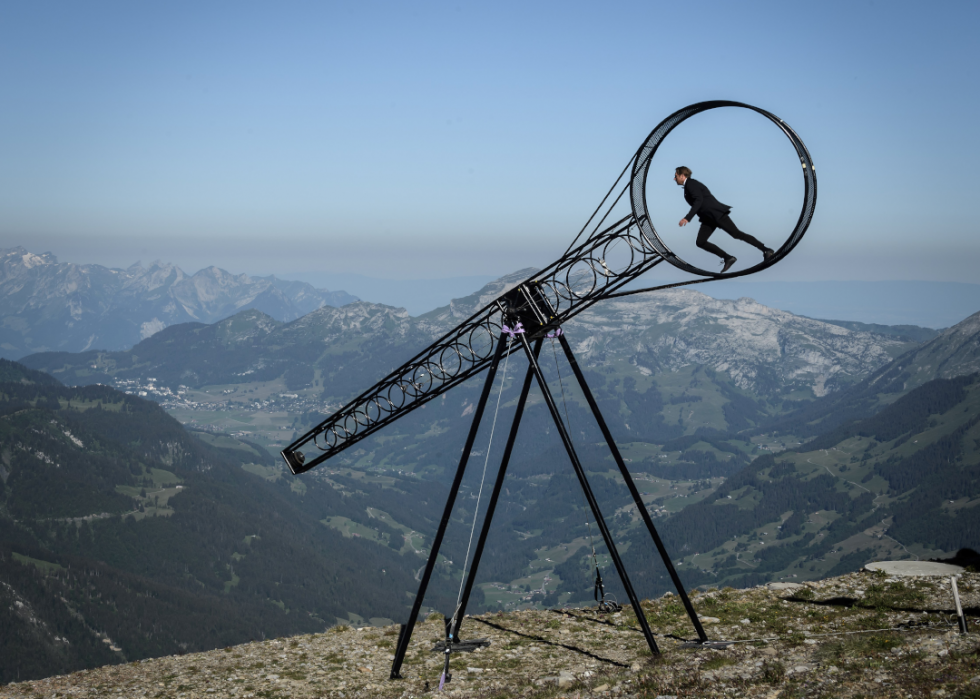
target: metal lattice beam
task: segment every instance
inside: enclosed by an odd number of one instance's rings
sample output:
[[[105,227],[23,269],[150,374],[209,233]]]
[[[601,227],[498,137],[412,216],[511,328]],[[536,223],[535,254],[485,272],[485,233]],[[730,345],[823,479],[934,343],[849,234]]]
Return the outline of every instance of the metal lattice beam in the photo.
[[[631,161],[629,181],[621,185],[622,175],[578,237],[593,227],[582,243],[575,242],[558,260],[486,306],[286,447],[281,453],[294,475],[312,468],[484,370],[490,364],[507,316],[519,318],[530,340],[543,336],[599,301],[618,296],[752,274],[776,264],[800,242],[813,217],[817,191],[815,169],[805,145],[787,124],[767,111],[738,102],[714,101],[687,106],[663,120],[649,135]],[[803,204],[796,226],[772,257],[746,270],[723,274],[702,270],[682,260],[663,242],[650,220],[645,191],[648,173],[658,148],[670,132],[687,119],[705,111],[725,107],[747,108],[769,119],[787,136],[799,157],[803,173]],[[656,286],[649,289],[624,291],[623,287],[664,261],[695,276],[691,281]],[[628,190],[633,213],[602,229],[603,223]],[[517,352],[519,342],[510,349]]]

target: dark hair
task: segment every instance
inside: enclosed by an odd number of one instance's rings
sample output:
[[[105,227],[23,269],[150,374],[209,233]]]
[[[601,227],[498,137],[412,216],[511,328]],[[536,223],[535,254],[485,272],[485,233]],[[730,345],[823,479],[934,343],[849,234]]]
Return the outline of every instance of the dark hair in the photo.
[[[675,168],[675,172],[684,176],[688,178],[692,176],[692,172],[689,167],[682,166]]]

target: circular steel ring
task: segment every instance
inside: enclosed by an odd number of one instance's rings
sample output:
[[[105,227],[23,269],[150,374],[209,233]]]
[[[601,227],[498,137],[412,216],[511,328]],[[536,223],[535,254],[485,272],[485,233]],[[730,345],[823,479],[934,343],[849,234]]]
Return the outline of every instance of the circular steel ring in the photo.
[[[394,380],[384,387],[379,392],[383,392],[389,405],[388,412],[391,413],[401,408],[405,405],[406,397],[406,393],[403,385],[398,380]]]
[[[667,117],[652,131],[634,157],[630,189],[633,213],[640,229],[654,248],[673,266],[696,275],[715,278],[731,278],[751,274],[774,265],[786,256],[799,242],[805,233],[813,217],[817,195],[817,183],[814,166],[808,150],[793,129],[776,116],[762,109],[743,103],[728,101],[707,101],[688,106]],[[702,112],[723,107],[737,107],[751,110],[769,119],[785,134],[792,144],[800,160],[803,172],[804,188],[803,203],[798,221],[786,241],[777,249],[772,257],[744,270],[723,274],[704,270],[687,263],[670,250],[657,233],[649,217],[645,189],[649,169],[658,148],[669,133],[686,120]]]
[[[364,401],[358,408],[358,412],[363,416],[363,421],[359,419],[359,423],[366,427],[380,419],[382,411],[380,402],[377,396],[371,396]]]
[[[493,355],[495,341],[502,331],[499,327],[495,333],[492,324],[480,322],[469,329],[465,336],[465,344],[459,343],[471,356],[467,359],[473,364],[489,358]]]
[[[540,280],[538,289],[542,295],[556,312],[562,312],[564,296],[557,287],[564,285],[557,282],[557,275],[552,277]]]
[[[633,242],[632,237],[627,233],[609,239],[601,243],[602,259],[600,262],[602,269],[600,272],[606,279],[607,284],[614,280],[618,280],[625,272],[618,269],[614,269],[606,266],[605,260],[610,260],[616,254],[616,246],[621,245],[625,245],[627,249],[626,253],[629,258],[629,262],[625,265],[624,270],[632,270],[636,262],[637,254],[637,250]],[[640,255],[644,254],[641,250]]]

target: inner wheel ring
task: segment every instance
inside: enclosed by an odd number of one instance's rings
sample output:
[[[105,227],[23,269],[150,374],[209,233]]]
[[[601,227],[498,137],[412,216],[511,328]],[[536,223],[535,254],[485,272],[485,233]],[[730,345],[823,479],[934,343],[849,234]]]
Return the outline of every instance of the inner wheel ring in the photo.
[[[746,104],[732,101],[707,101],[685,107],[664,119],[649,135],[634,157],[630,188],[630,194],[633,213],[640,230],[652,246],[673,266],[695,275],[714,278],[731,278],[758,272],[779,262],[799,243],[811,222],[814,213],[817,195],[817,182],[814,166],[808,150],[799,137],[788,124],[766,110]],[[686,120],[705,111],[725,107],[732,107],[748,109],[764,116],[776,125],[790,140],[800,160],[803,172],[804,194],[800,215],[792,232],[771,258],[746,269],[724,274],[704,270],[688,263],[673,253],[660,237],[650,219],[646,198],[646,183],[649,170],[657,150],[669,133]]]

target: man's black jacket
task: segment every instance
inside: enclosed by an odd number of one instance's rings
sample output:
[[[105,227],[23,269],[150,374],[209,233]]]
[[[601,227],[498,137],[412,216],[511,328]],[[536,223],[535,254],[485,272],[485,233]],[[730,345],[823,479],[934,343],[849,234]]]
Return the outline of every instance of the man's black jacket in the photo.
[[[705,185],[695,179],[687,178],[684,187],[684,198],[691,207],[690,212],[684,217],[688,222],[693,221],[696,214],[703,223],[715,225],[730,212],[731,207],[720,202],[713,196]]]

